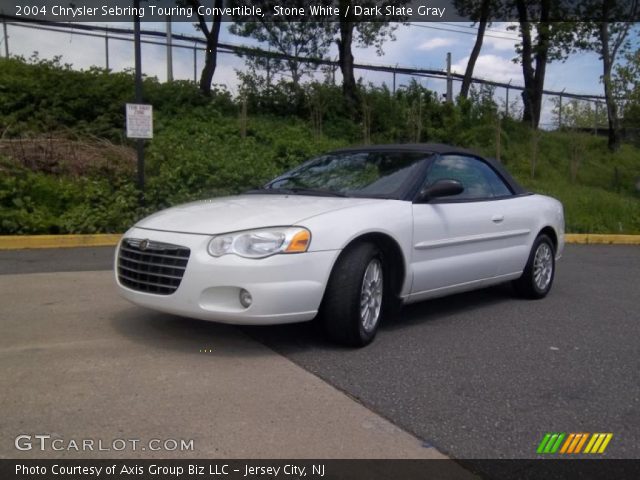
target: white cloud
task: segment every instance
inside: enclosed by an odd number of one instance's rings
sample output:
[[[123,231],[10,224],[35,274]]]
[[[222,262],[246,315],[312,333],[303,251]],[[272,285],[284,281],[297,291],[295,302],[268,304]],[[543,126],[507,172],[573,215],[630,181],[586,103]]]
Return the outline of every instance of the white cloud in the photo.
[[[512,79],[516,84],[519,83],[522,76],[522,71],[520,66],[512,62],[509,58],[505,58],[494,54],[486,54],[479,56],[476,62],[473,75],[475,77],[483,78],[501,82],[508,82]],[[469,57],[467,56],[452,65],[452,71],[462,74],[465,72]]]
[[[454,39],[448,38],[438,37],[434,37],[436,38],[429,39],[421,43],[417,48],[417,50],[428,51],[450,46],[458,43]]]
[[[483,47],[488,47],[494,50],[515,52],[515,46],[519,41],[518,30],[511,30],[508,28],[519,25],[515,22],[503,22],[499,23],[495,23],[488,27],[488,31],[485,32],[485,37],[483,43]]]

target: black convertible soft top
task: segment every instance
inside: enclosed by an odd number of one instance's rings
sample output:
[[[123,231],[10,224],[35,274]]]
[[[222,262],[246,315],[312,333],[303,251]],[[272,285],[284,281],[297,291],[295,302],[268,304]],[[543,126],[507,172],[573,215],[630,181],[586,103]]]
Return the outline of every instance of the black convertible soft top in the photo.
[[[349,147],[343,148],[335,151],[335,153],[342,152],[353,152],[357,151],[362,152],[391,151],[408,151],[430,153],[442,155],[447,154],[458,154],[474,156],[483,160],[491,166],[503,179],[509,186],[515,195],[520,195],[528,193],[509,173],[504,167],[502,163],[495,159],[482,156],[472,150],[439,143],[415,143],[411,144],[395,144],[369,145]]]

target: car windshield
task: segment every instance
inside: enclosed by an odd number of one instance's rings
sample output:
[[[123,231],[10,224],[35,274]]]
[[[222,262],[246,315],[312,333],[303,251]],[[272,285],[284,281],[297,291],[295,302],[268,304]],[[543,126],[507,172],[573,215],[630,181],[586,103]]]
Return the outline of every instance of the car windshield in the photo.
[[[356,151],[331,153],[314,159],[268,183],[264,189],[305,194],[323,193],[344,196],[354,196],[395,198],[403,191],[410,179],[414,178],[420,163],[430,154],[422,152]]]

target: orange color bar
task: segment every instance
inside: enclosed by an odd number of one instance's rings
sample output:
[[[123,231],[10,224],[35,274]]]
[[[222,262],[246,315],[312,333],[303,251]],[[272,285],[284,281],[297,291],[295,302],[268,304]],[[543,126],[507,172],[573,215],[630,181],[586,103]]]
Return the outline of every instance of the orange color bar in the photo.
[[[581,437],[582,434],[576,434],[572,443],[567,452],[569,454],[575,453],[574,452],[574,450],[579,441],[580,441]]]
[[[588,433],[583,433],[580,441],[576,447],[575,451],[573,452],[577,454],[581,452],[582,448],[586,441],[589,435]]]
[[[568,437],[566,441],[564,443],[559,453],[563,454],[566,453],[567,450],[569,446],[573,440],[575,436],[574,432],[573,434],[572,432]]]

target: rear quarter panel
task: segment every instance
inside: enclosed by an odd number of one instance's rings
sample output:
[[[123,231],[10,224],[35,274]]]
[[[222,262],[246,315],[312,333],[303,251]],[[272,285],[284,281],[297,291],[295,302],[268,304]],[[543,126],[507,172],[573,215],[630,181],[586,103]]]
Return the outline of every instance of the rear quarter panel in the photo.
[[[518,197],[510,200],[505,212],[505,216],[510,223],[510,227],[514,229],[525,229],[529,231],[525,237],[506,238],[503,245],[504,253],[504,262],[500,267],[498,274],[505,275],[521,271],[525,268],[531,249],[536,238],[544,228],[551,227],[555,234],[557,242],[556,258],[560,258],[564,248],[564,216],[562,204],[558,200],[544,195],[533,194]]]

